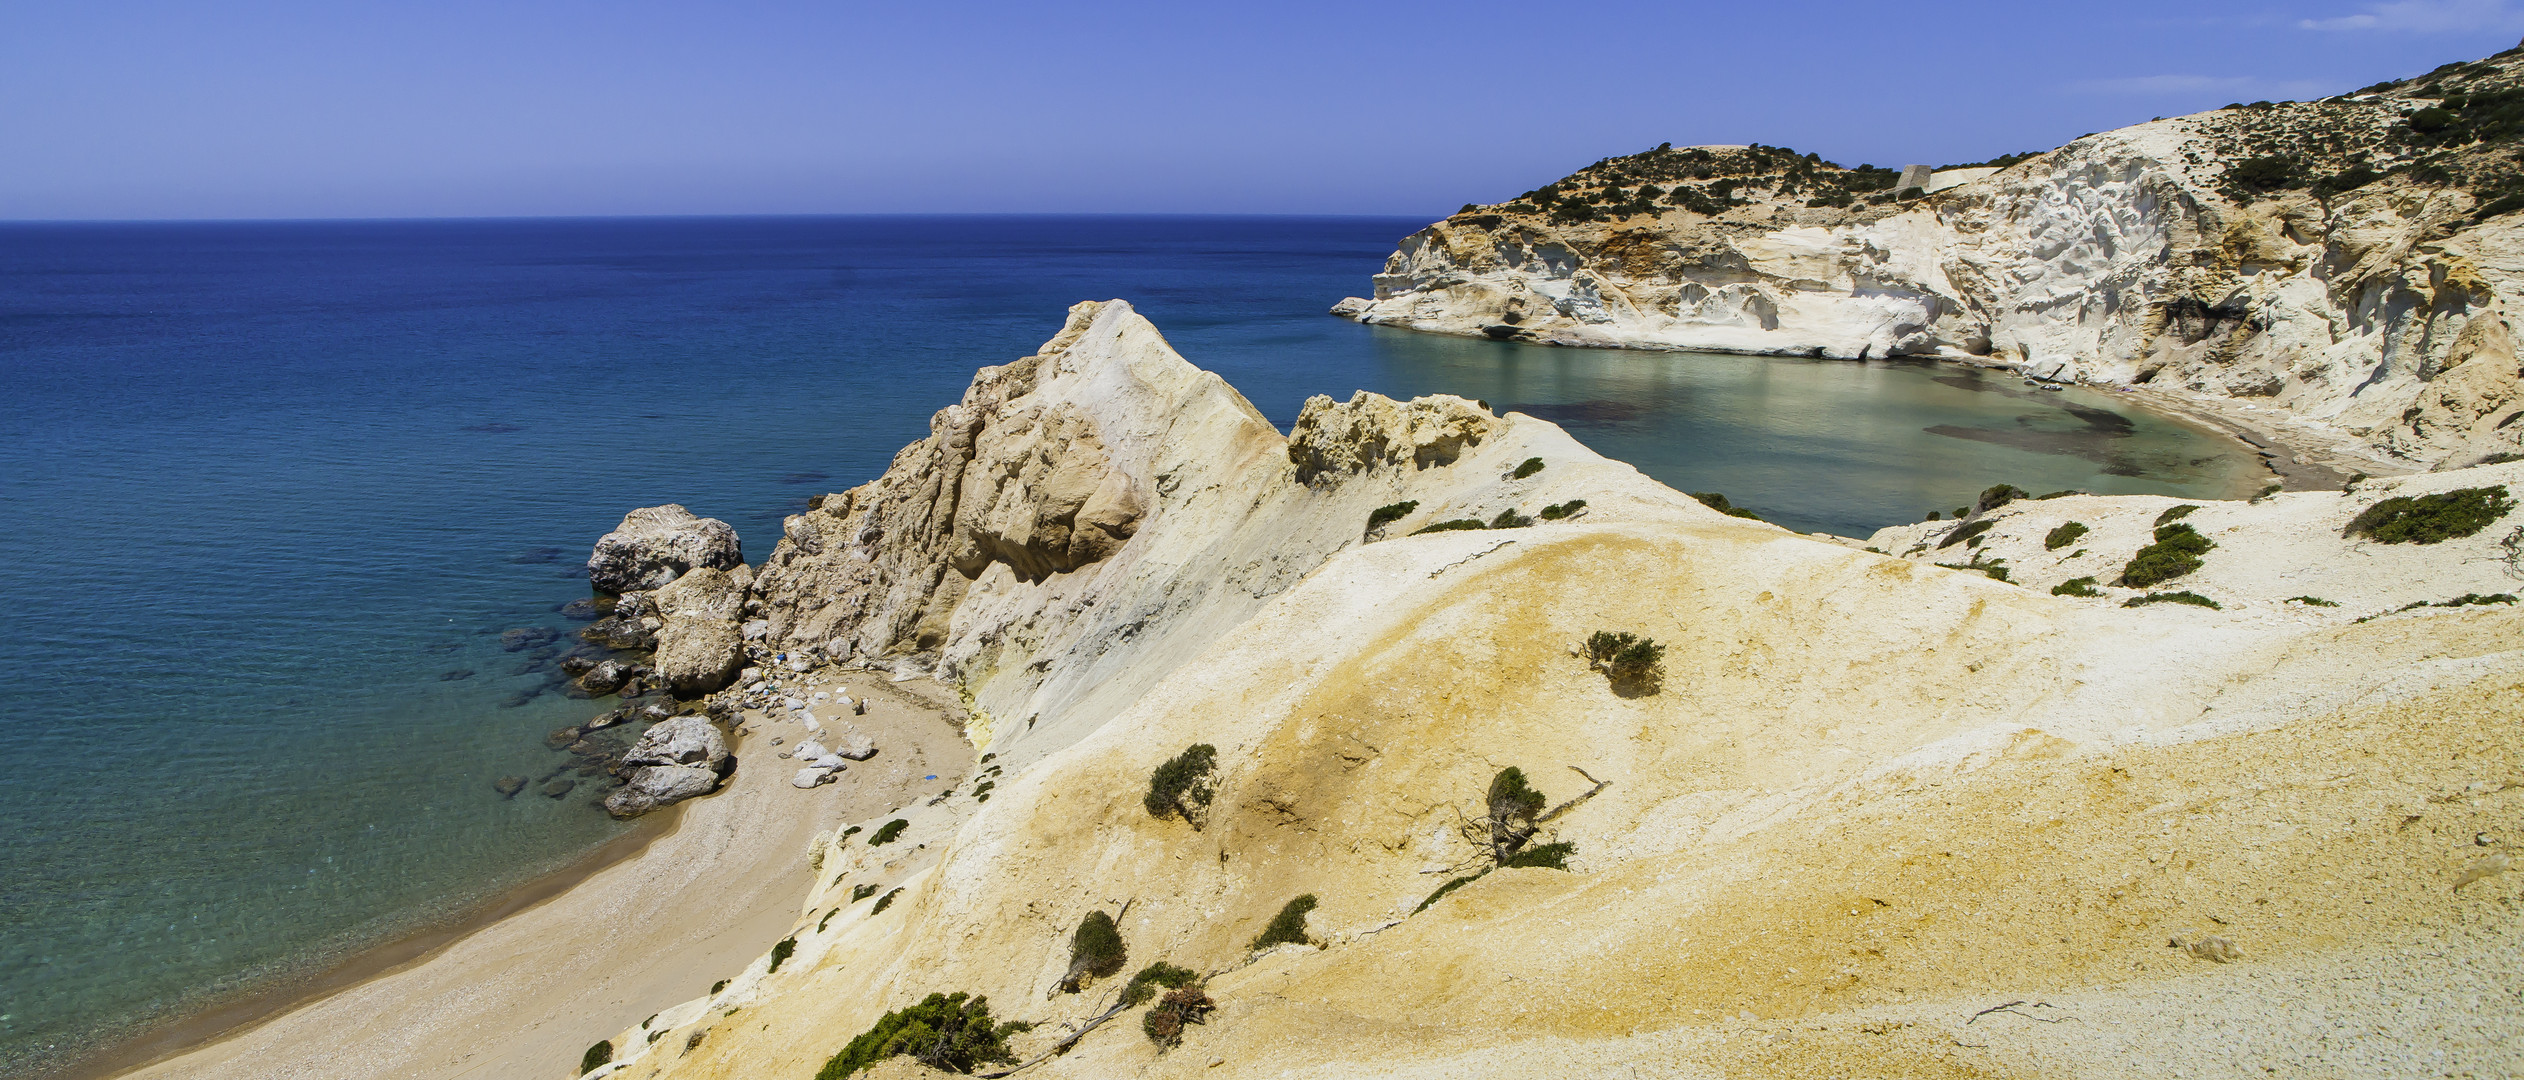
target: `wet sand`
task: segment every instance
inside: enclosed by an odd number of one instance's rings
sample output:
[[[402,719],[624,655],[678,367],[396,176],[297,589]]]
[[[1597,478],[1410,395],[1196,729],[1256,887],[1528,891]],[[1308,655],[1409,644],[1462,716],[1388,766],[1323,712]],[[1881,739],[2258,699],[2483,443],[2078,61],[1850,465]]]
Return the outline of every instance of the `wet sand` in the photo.
[[[878,757],[852,767],[837,784],[807,791],[789,786],[795,770],[777,754],[798,742],[798,725],[748,716],[749,735],[730,738],[740,768],[720,792],[682,805],[666,829],[616,842],[572,872],[554,876],[502,899],[470,927],[412,939],[365,955],[319,982],[207,1014],[131,1050],[121,1061],[207,1036],[215,1040],[121,1075],[136,1080],[361,1080],[368,1078],[560,1078],[570,1075],[586,1047],[729,978],[797,926],[810,885],[808,852],[817,833],[865,821],[963,778],[972,751],[931,694],[887,686],[875,673],[853,672],[839,679],[870,699],[868,715],[848,718],[878,742]],[[252,1025],[211,1034],[261,1011]]]

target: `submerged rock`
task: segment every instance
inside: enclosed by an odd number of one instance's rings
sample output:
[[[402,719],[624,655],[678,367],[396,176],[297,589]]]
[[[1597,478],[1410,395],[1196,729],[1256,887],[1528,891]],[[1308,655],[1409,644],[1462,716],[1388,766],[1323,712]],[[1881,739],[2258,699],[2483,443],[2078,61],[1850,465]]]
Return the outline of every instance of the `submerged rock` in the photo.
[[[503,651],[520,652],[546,645],[558,639],[561,632],[549,627],[519,627],[503,631],[500,635]]]
[[[539,790],[543,796],[556,800],[564,797],[574,789],[577,781],[566,778],[558,778],[545,783]]]
[[[697,566],[726,570],[743,563],[738,537],[734,529],[721,520],[697,517],[680,505],[668,504],[630,511],[615,530],[598,540],[587,566],[590,584],[601,591],[615,594],[662,587]]]
[[[511,775],[502,777],[494,782],[493,787],[503,798],[512,798],[522,790],[527,785],[527,779],[522,776]]]
[[[600,696],[615,692],[631,677],[631,668],[618,661],[606,660],[596,664],[576,679],[578,688],[590,694]]]
[[[594,598],[581,598],[562,605],[556,610],[562,617],[580,621],[592,621],[608,613],[606,607]]]

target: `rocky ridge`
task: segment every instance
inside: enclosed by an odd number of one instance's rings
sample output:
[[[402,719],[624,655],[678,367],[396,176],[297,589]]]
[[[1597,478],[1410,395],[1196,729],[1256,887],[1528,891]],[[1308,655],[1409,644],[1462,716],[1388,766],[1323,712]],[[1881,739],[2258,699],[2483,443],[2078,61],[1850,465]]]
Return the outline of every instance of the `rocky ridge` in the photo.
[[[1039,1076],[1625,1075],[2154,1076],[2215,1074],[2498,1075],[2524,1067],[2514,934],[2524,926],[2511,823],[2524,806],[2522,613],[2501,602],[2368,613],[2524,577],[2501,553],[2513,514],[2427,549],[2362,550],[2340,530],[2384,498],[2524,481],[2524,466],[2490,466],[2188,511],[2215,546],[2189,580],[2223,609],[2074,597],[1900,555],[1955,522],[1880,532],[1881,555],[1725,515],[1589,452],[1548,423],[1456,399],[1317,401],[1285,439],[1120,303],[1084,305],[1036,358],[993,370],[881,479],[798,517],[754,586],[766,636],[805,668],[933,669],[975,702],[976,782],[862,823],[818,846],[816,881],[789,939],[714,989],[610,1040],[621,1058],[590,1075],[688,1079],[810,1075],[883,1013],[949,990],[985,994],[1000,1018],[1038,1022],[1011,1045]],[[1113,916],[1134,968],[1162,959],[1198,973],[1219,1009],[1169,1050],[1144,1037],[1107,982],[1065,995],[1072,934],[1090,910]],[[1946,555],[2017,550],[2075,518],[2096,560],[2127,558],[2168,499],[1990,497]],[[1566,807],[1535,838],[1565,844],[1564,867],[1505,867],[1452,887],[1482,856],[1464,825],[1508,764]],[[1154,770],[1195,743],[1216,747],[1215,796],[1198,826],[1144,808]],[[1587,661],[1591,633],[1635,631],[1665,646],[1649,680],[1624,686]],[[1300,893],[1319,899],[1293,943],[1255,951],[1256,933]],[[723,694],[811,713],[776,673]],[[1101,491],[1131,524],[1079,541],[1080,517]],[[2306,588],[2332,589],[2336,609],[2291,602]]]
[[[1334,313],[1371,323],[1543,344],[1842,357],[1933,356],[2006,366],[2045,378],[2167,389],[2220,401],[2248,400],[2279,407],[2300,440],[2363,469],[2453,467],[2524,449],[2515,320],[2524,310],[2524,175],[2513,152],[2524,139],[2524,49],[2316,102],[2254,103],[2087,136],[2051,152],[1938,171],[1925,190],[1896,191],[1892,170],[1850,169],[1774,146],[1664,148],[1604,161],[1512,201],[1465,209],[1403,240],[1366,297],[1343,300]]]

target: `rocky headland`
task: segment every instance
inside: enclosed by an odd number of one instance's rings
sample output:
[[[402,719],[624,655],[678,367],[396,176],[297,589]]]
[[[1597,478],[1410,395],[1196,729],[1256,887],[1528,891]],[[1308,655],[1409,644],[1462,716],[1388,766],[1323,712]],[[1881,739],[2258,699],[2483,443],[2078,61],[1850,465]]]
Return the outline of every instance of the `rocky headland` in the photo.
[[[973,771],[824,835],[789,935],[711,988],[550,1065],[548,1075],[697,1078],[933,1075],[933,1069],[1054,1076],[1645,1075],[2111,1076],[2500,1074],[2521,1067],[2515,815],[2524,809],[2524,658],[2513,491],[2524,465],[2477,466],[2232,503],[2025,493],[1999,487],[1955,519],[1885,530],[1866,542],[1800,536],[1662,487],[1539,420],[1454,398],[1314,400],[1285,437],[1121,301],[1082,305],[1037,355],[987,370],[882,477],[794,515],[738,605],[751,641],[780,659],[705,700],[739,705],[737,733],[789,724],[827,758],[842,700],[932,679],[959,702]]]
[[[2524,142],[2524,48],[2318,101],[2249,103],[2087,136],[2055,150],[1911,175],[1767,146],[1669,147],[1605,160],[1509,201],[1471,206],[1404,239],[1366,297],[1343,300],[1334,313],[1379,325],[1544,344],[1835,357],[1936,357],[2009,367],[2038,377],[2156,390],[2167,404],[2221,415],[2346,473],[2456,467],[2524,451],[2516,320],[2524,307],[2524,174],[2513,151]]]

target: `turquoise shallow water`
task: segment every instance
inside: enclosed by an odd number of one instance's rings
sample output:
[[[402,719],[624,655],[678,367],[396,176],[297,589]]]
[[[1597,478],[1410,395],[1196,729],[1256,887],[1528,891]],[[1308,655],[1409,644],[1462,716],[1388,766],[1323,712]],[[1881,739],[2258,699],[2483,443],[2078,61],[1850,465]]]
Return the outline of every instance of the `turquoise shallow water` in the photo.
[[[757,562],[807,496],[872,478],[981,367],[1031,352],[1078,299],[1129,298],[1194,362],[1220,372],[1284,429],[1309,394],[1453,392],[1541,415],[1678,488],[1722,491],[1790,526],[1856,533],[1966,501],[1987,484],[2218,496],[2249,490],[2258,468],[2227,443],[2093,392],[2031,392],[2015,380],[1944,366],[1553,350],[1361,327],[1322,314],[1331,301],[1361,290],[1394,241],[1422,223],[1395,219],[876,218],[0,227],[0,524],[17,544],[0,571],[0,626],[19,668],[13,705],[0,719],[14,768],[0,800],[0,1076],[56,1072],[107,1040],[247,989],[281,984],[569,862],[622,830],[579,798],[497,797],[493,778],[549,771],[541,735],[597,711],[539,688],[495,635],[513,626],[571,627],[554,609],[585,591],[574,566],[626,509],[672,500],[734,524]]]

